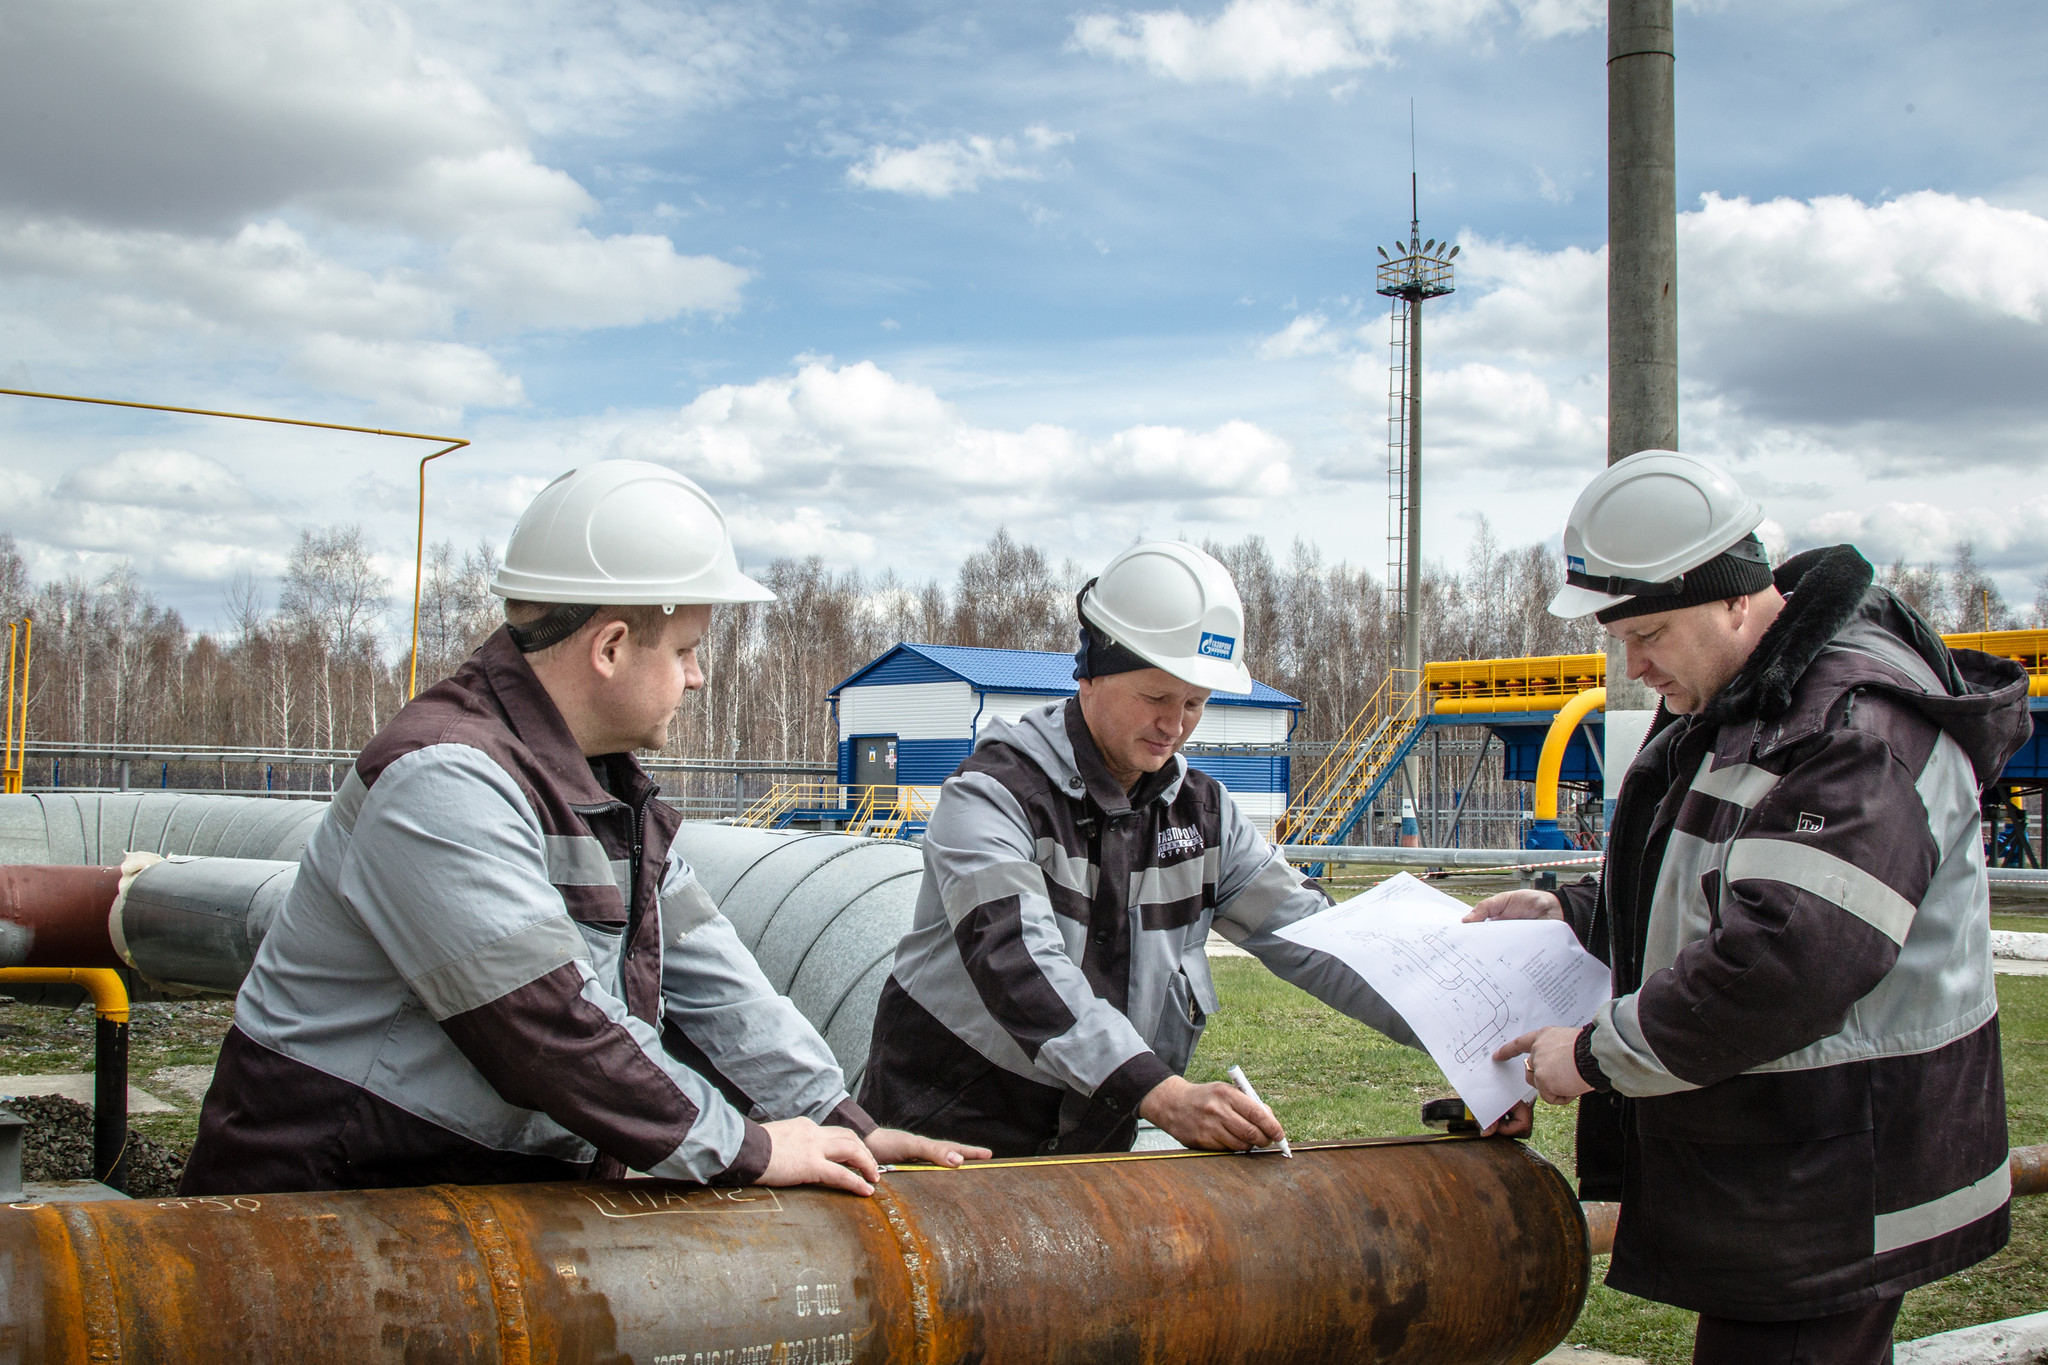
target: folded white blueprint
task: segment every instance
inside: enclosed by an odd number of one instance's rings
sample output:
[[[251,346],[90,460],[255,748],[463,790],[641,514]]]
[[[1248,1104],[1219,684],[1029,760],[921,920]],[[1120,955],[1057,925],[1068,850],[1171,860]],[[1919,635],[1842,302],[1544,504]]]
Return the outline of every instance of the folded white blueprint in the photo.
[[[1583,1026],[1610,995],[1610,970],[1580,946],[1570,926],[1552,919],[1461,923],[1469,906],[1403,872],[1355,898],[1279,930],[1279,936],[1333,955],[1360,974],[1409,1024],[1482,1126],[1490,1125],[1517,1102],[1536,1096],[1525,1080],[1522,1058],[1496,1063],[1491,1054],[1504,1043],[1544,1026]]]

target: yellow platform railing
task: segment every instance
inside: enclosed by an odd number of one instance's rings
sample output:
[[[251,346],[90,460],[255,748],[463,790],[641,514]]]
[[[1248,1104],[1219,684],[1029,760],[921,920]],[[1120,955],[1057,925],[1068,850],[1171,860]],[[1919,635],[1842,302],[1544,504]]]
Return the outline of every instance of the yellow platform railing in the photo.
[[[840,809],[846,804],[847,789],[839,783],[798,782],[774,784],[767,793],[750,806],[735,820],[736,824],[760,828],[773,828],[784,817],[797,810]]]
[[[1393,670],[1339,738],[1336,747],[1312,773],[1288,811],[1275,823],[1275,844],[1324,842],[1334,833],[1406,737],[1418,716],[1419,696],[1410,673]]]
[[[1319,843],[1338,828],[1406,736],[1418,712],[1418,699],[1396,670],[1357,714],[1327,757],[1313,771],[1275,827],[1274,843]],[[1584,693],[1606,687],[1606,657],[1602,654],[1565,655],[1434,662],[1423,665],[1420,694],[1433,716],[1484,715],[1517,712],[1558,712]],[[1942,636],[1951,648],[1976,650],[2018,662],[2030,675],[2030,696],[2048,696],[2048,629],[1961,633]]]

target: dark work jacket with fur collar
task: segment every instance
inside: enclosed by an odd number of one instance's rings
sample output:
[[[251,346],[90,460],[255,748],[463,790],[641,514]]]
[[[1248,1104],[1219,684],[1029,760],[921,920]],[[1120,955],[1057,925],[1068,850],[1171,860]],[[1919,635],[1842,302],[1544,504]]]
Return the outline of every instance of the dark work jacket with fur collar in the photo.
[[[1774,575],[1788,602],[1738,676],[1695,717],[1660,714],[1621,786],[1602,879],[1560,891],[1580,938],[1613,968],[1614,996],[1579,1037],[1579,1069],[1598,1092],[1581,1101],[1579,1159],[1584,1196],[1622,1201],[1609,1284],[1629,1293],[1731,1318],[1784,1321],[1859,1309],[1956,1271],[1997,1251],[2008,1237],[2007,1140],[1978,795],[2030,733],[2025,674],[2009,661],[1947,648],[1925,622],[1883,588],[1855,549],[1844,545],[1791,558]]]

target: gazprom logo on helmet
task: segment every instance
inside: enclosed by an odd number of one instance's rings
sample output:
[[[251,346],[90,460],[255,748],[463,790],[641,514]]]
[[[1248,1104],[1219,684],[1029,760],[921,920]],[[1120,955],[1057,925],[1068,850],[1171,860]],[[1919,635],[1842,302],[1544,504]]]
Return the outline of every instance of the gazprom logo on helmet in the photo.
[[[1586,568],[1584,559],[1578,556],[1566,555],[1567,572],[1586,573]]]
[[[1198,653],[1202,656],[1225,660],[1231,659],[1235,652],[1236,638],[1211,632],[1203,632],[1198,645]]]

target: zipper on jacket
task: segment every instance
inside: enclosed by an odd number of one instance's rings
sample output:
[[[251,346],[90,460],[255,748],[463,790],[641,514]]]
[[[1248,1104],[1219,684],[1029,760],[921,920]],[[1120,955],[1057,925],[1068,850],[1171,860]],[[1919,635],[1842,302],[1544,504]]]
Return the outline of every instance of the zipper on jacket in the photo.
[[[627,908],[628,916],[624,957],[631,960],[637,950],[637,931],[640,918],[640,908],[638,892],[644,849],[644,834],[647,806],[654,796],[650,792],[632,807],[633,819],[630,850]]]

